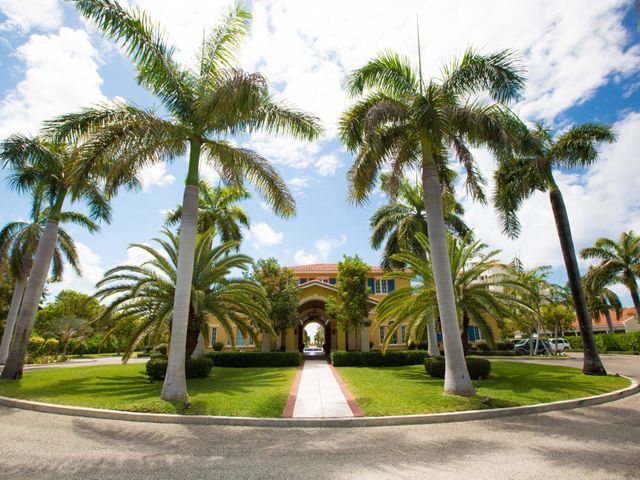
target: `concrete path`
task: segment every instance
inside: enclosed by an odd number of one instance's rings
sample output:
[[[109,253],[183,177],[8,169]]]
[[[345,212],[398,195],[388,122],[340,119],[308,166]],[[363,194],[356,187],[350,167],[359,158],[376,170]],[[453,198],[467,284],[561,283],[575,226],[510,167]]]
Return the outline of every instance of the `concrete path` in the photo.
[[[40,370],[45,369],[49,369],[70,368],[86,366],[113,365],[122,364],[122,358],[117,356],[110,356],[108,357],[86,358],[73,358],[63,363],[35,364],[29,364],[24,366],[24,371]],[[128,363],[143,363],[149,360],[149,358],[131,358]],[[4,367],[0,364],[0,373]]]
[[[304,364],[293,412],[293,417],[353,417],[353,413],[327,361],[323,359],[307,359]]]

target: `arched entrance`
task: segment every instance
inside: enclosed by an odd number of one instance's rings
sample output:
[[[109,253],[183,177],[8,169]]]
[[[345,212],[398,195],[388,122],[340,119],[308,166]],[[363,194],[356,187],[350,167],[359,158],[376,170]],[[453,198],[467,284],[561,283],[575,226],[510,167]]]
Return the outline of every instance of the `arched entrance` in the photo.
[[[299,307],[300,318],[297,330],[298,334],[298,350],[302,353],[305,345],[304,338],[305,327],[313,323],[317,324],[324,329],[324,342],[321,346],[324,350],[325,355],[329,355],[331,351],[332,338],[333,334],[332,325],[332,320],[326,312],[324,308],[325,302],[320,300],[315,300],[306,302]]]

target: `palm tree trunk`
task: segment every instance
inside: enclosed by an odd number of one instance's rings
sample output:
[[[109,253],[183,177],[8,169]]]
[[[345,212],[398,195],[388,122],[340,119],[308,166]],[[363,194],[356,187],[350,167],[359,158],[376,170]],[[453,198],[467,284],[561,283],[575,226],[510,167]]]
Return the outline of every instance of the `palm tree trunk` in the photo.
[[[610,312],[609,308],[603,312],[605,316],[607,324],[608,332],[608,333],[613,334],[614,332],[614,328]]]
[[[640,321],[640,298],[637,286],[634,279],[632,279],[631,282],[629,290],[636,313],[636,318],[637,316],[638,321]]]
[[[429,357],[441,357],[438,342],[434,314],[430,313],[427,325],[428,353]]]
[[[443,209],[442,191],[435,164],[429,145],[423,145],[423,162],[422,179],[424,194],[424,204],[427,217],[428,231],[428,237],[437,299],[441,322],[445,355],[445,376],[444,389],[445,393],[468,396],[475,394],[467,369],[460,335],[454,294]]]
[[[193,278],[194,261],[197,227],[198,199],[198,171],[200,151],[200,143],[192,141],[190,148],[189,172],[184,193],[180,233],[177,272],[168,366],[161,394],[161,398],[165,400],[177,400],[186,399],[187,395],[185,371],[186,346],[189,311]]]
[[[568,216],[561,192],[556,186],[552,185],[549,192],[549,196],[563,255],[569,283],[582,338],[584,355],[583,373],[589,375],[606,375],[606,371],[599,357],[593,334],[591,320],[587,308],[582,285],[582,281],[577,262]]]
[[[19,311],[27,284],[29,275],[33,264],[33,259],[31,253],[26,253],[23,259],[23,267],[21,276],[17,280],[15,285],[2,339],[0,346],[0,364],[5,364],[7,359],[14,330]]]
[[[469,318],[466,312],[463,312],[462,330],[461,335],[461,339],[465,356],[468,355],[469,349],[469,339],[468,332],[470,321],[469,323]]]
[[[38,306],[40,302],[56,245],[58,230],[58,221],[55,217],[49,219],[37,247],[33,264],[17,319],[14,336],[5,365],[0,378],[16,380],[22,378],[24,361]],[[64,195],[58,201],[58,207],[61,208]],[[59,214],[58,208],[57,212],[53,211],[51,216]]]

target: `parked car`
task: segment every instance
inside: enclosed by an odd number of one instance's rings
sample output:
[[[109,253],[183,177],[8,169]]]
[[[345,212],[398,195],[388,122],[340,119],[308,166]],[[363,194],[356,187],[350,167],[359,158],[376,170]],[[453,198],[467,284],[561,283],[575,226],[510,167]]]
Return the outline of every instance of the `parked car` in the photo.
[[[536,343],[537,339],[531,339],[527,338],[521,340],[515,344],[514,349],[517,354],[524,355],[529,355],[531,351],[535,355],[540,355],[545,354],[548,352],[554,353],[548,341],[541,339],[539,341],[537,351],[536,348]]]
[[[570,343],[565,339],[563,338],[553,338],[549,340],[549,343],[551,347],[553,353],[562,353],[571,349]],[[557,340],[557,345],[556,343]]]

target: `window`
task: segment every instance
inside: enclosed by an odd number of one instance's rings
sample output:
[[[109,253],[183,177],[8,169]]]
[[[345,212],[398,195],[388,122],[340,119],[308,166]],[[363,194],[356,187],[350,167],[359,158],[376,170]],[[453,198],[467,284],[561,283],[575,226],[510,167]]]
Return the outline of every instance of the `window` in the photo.
[[[398,337],[397,330],[395,330],[392,335],[391,338],[390,344],[394,345],[398,344]]]
[[[211,345],[213,346],[217,341],[217,327],[211,327],[211,332],[210,336],[211,340]]]
[[[236,335],[236,346],[244,346],[245,342],[244,343],[244,338],[241,331],[239,330],[237,330]]]
[[[385,331],[385,327],[384,325],[380,325],[379,328],[379,340],[380,344],[382,344],[384,343]]]
[[[249,339],[248,345],[250,346],[254,346],[254,340],[253,336],[250,336]]]
[[[387,280],[385,279],[375,279],[375,284],[374,293],[377,294],[386,294],[388,293],[388,289]]]
[[[401,344],[405,344],[406,343],[405,339],[406,335],[406,325],[402,324],[400,328],[401,338]]]

